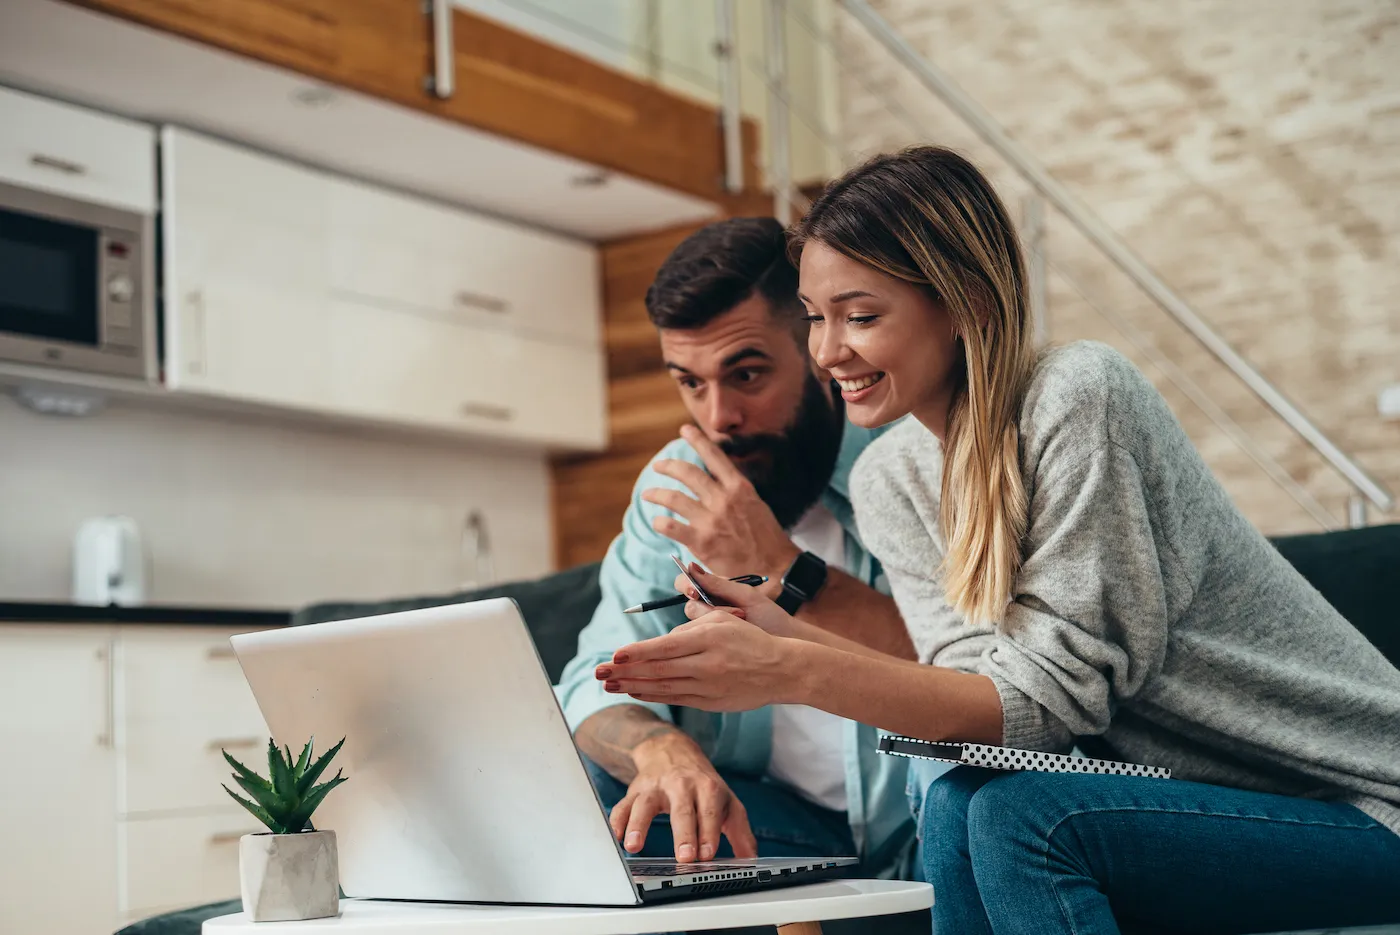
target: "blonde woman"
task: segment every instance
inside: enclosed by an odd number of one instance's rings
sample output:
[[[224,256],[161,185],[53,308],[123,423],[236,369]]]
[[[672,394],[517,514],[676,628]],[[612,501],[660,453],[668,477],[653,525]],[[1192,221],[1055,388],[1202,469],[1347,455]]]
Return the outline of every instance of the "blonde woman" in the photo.
[[[852,492],[862,536],[885,568],[920,661],[900,661],[795,621],[751,590],[706,575],[701,582],[734,610],[689,605],[692,622],[653,640],[624,647],[596,673],[608,689],[646,700],[720,711],[796,702],[905,735],[1063,752],[1076,744],[1090,755],[1172,768],[1175,779],[957,769],[933,780],[920,800],[925,872],[935,888],[935,929],[947,934],[1154,931],[1245,932],[1400,921],[1400,673],[1304,581],[1234,507],[1151,384],[1129,362],[1104,345],[1079,343],[1037,356],[1031,346],[1022,256],[1006,211],[982,173],[949,150],[920,148],[874,159],[829,187],[794,233],[812,355],[840,385],[849,419],[866,427],[908,418],[870,446],[853,473]]]

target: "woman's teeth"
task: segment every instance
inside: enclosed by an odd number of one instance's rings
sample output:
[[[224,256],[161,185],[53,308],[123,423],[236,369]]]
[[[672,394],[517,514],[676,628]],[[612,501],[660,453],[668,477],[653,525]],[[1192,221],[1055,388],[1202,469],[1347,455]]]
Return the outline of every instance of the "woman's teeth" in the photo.
[[[883,371],[869,376],[854,380],[837,380],[838,384],[844,392],[848,392],[853,393],[873,385],[881,380],[885,375]]]

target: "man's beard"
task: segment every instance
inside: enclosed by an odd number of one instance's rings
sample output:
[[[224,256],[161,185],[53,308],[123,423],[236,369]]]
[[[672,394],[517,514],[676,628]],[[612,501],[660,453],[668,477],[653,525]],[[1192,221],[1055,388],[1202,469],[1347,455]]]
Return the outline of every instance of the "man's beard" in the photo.
[[[732,458],[759,452],[765,456],[737,464],[784,529],[791,529],[818,500],[830,481],[840,448],[844,426],[844,407],[840,398],[831,396],[815,375],[808,374],[798,412],[791,425],[781,434],[739,436],[720,443],[719,447]]]

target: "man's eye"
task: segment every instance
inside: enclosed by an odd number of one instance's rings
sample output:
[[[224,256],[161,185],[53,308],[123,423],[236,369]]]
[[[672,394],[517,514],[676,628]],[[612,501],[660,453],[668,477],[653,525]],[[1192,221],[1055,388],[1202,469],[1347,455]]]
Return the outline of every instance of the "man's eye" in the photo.
[[[737,371],[732,375],[736,382],[743,383],[749,383],[754,381],[762,375],[763,371],[746,369]]]
[[[700,385],[698,380],[692,377],[681,378],[678,382],[685,389],[693,392],[698,389]]]

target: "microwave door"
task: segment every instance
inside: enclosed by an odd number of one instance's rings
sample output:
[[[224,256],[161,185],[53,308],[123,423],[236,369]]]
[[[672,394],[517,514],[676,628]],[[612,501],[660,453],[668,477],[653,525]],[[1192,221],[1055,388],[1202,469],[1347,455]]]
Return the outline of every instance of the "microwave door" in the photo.
[[[100,233],[98,229],[0,208],[0,335],[96,347],[100,341],[98,264]]]

